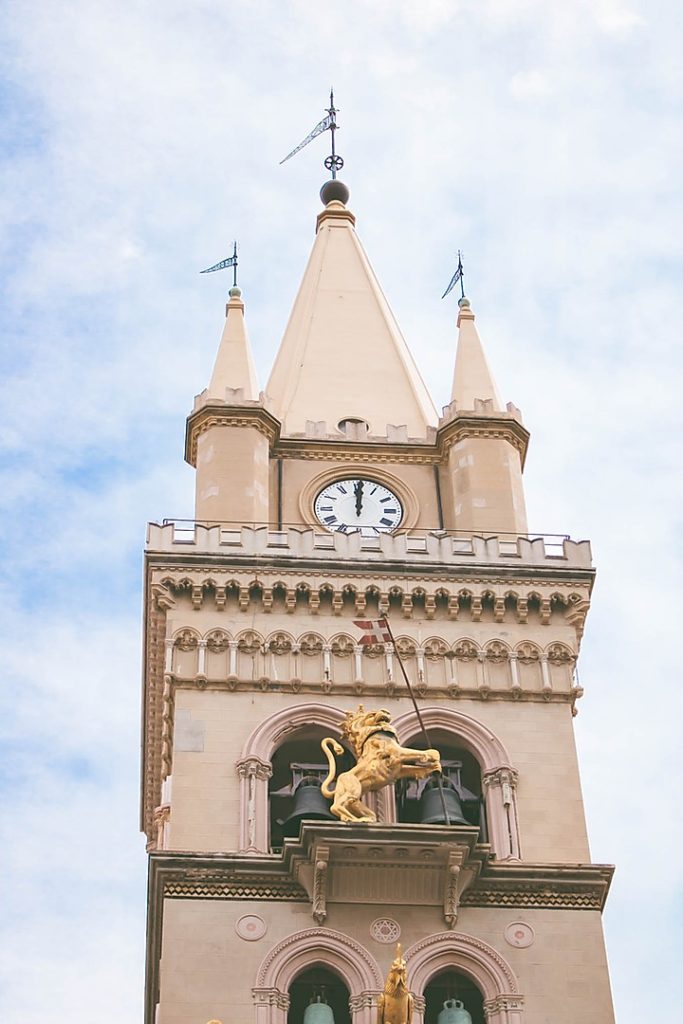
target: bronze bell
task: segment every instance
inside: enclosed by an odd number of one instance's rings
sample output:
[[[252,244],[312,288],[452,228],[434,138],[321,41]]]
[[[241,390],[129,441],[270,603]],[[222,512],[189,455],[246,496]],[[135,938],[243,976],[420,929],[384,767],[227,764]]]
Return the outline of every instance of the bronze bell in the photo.
[[[446,819],[444,813],[444,801],[448,815],[448,824],[453,825],[471,825],[464,815],[459,795],[453,782],[448,777],[441,777],[440,781],[443,788],[443,802],[439,789],[439,781],[438,777],[431,777],[423,789],[419,802],[420,824],[446,824]]]
[[[298,838],[302,820],[316,820],[333,821],[337,820],[331,812],[328,804],[321,792],[321,781],[316,775],[304,775],[295,789],[293,810],[283,823],[283,836]]]
[[[318,995],[306,1008],[304,1013],[303,1024],[334,1024],[334,1016],[331,1007]]]
[[[465,1008],[463,1002],[457,999],[448,999],[443,1003],[443,1008],[440,1012],[437,1019],[437,1024],[472,1024],[472,1018],[469,1012]]]

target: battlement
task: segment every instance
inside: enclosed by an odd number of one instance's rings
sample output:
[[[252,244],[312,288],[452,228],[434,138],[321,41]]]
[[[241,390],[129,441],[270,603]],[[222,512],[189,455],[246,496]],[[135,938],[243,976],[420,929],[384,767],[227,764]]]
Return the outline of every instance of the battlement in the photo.
[[[334,560],[339,559],[368,562],[407,562],[425,564],[456,565],[477,564],[582,569],[592,569],[590,541],[574,541],[563,535],[523,535],[505,534],[497,536],[457,533],[441,530],[371,534],[361,530],[348,533],[320,531],[306,525],[274,529],[268,526],[240,526],[233,524],[210,524],[186,520],[165,520],[162,524],[148,523],[146,548],[148,552],[205,554],[244,557],[275,557],[279,559]]]

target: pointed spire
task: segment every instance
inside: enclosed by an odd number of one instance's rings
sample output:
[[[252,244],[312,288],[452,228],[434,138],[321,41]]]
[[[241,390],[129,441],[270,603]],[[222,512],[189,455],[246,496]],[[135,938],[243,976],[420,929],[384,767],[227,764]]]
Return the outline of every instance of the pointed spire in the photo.
[[[383,434],[388,424],[407,425],[409,436],[424,437],[428,426],[436,425],[437,413],[354,229],[355,218],[347,208],[348,188],[338,180],[327,182],[320,193],[325,206],[318,218],[315,242],[266,388],[275,415],[282,421],[286,434],[305,432],[307,421],[326,421],[330,433],[342,419],[357,418],[368,422],[371,433]]]
[[[236,390],[241,389],[245,400],[258,400],[259,396],[258,384],[244,317],[244,305],[239,287],[233,286],[228,293],[230,297],[226,307],[226,319],[207,395],[210,398],[226,400],[226,389]]]
[[[476,400],[492,400],[493,410],[504,411],[503,405],[485,355],[484,350],[475,325],[475,316],[471,309],[469,300],[463,296],[459,301],[459,313],[457,322],[459,333],[451,399],[459,410],[474,410]]]

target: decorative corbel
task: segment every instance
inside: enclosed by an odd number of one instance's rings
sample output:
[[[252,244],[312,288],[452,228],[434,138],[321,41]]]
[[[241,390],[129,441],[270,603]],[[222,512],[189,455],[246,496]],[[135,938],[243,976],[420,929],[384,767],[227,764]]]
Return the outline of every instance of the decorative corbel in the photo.
[[[457,922],[460,893],[459,885],[464,851],[455,849],[450,851],[446,868],[444,889],[443,912],[444,919],[449,929],[453,929]]]
[[[150,587],[151,596],[158,609],[167,611],[175,608],[176,602],[169,589],[166,585],[159,583],[152,583]]]
[[[321,845],[316,848],[314,870],[313,898],[312,903],[312,916],[319,925],[323,924],[327,916],[326,901],[327,879],[329,856],[329,846]]]

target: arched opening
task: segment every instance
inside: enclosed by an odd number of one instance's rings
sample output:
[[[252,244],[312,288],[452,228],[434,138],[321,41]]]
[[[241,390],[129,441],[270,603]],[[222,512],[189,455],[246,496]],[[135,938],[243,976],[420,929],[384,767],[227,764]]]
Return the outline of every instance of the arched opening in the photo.
[[[457,736],[445,729],[432,727],[429,734],[431,742],[440,751],[444,782],[444,792],[450,817],[457,817],[458,805],[466,822],[480,828],[480,842],[488,842],[488,835],[482,785],[482,774],[480,764],[471,752],[459,744]],[[396,798],[398,821],[420,824],[436,817],[442,819],[443,814],[441,800],[432,777],[422,780],[408,779],[399,781],[396,785]],[[425,747],[424,737],[419,734],[408,739],[407,746]],[[444,824],[443,820],[435,821],[430,824]]]
[[[458,1001],[471,1016],[472,1024],[486,1024],[483,1006],[483,995],[477,986],[466,976],[453,969],[448,969],[440,972],[430,980],[424,991],[425,1007],[424,1024],[438,1024],[439,1015],[445,1009],[444,1005],[448,1000],[451,1012],[443,1015],[444,1024],[465,1024],[466,1019],[457,1003],[452,1001]],[[460,1010],[460,1016],[454,1011]]]
[[[324,966],[316,965],[305,970],[296,976],[290,985],[289,990],[290,1003],[287,1018],[287,1024],[303,1024],[307,1007],[318,1000],[328,1005],[330,1011],[309,1012],[309,1016],[314,1018],[306,1024],[332,1024],[332,1017],[335,1024],[351,1024],[351,1016],[349,1006],[350,993],[346,985],[336,973]]]
[[[320,785],[327,775],[328,766],[321,747],[321,740],[331,732],[328,727],[311,724],[302,727],[280,745],[272,756],[272,774],[269,787],[270,848],[274,851],[281,849],[285,838],[299,836],[301,820],[318,820],[336,822],[329,809],[331,801],[325,800],[320,791]],[[339,772],[353,766],[353,760],[349,754],[337,761]]]

